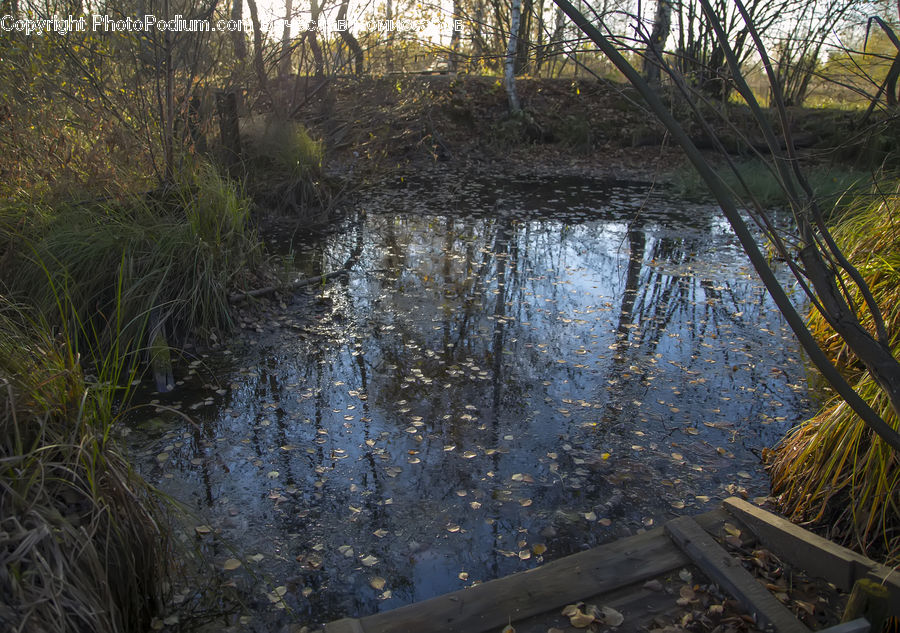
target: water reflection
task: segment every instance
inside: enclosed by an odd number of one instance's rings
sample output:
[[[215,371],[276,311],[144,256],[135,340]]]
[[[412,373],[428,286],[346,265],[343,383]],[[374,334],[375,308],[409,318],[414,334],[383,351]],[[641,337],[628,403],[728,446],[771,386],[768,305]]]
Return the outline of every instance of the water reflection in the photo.
[[[748,271],[733,239],[711,208],[682,206],[629,183],[515,183],[498,192],[498,184],[475,180],[462,196],[432,188],[423,196],[418,188],[386,190],[370,198],[366,220],[308,247],[322,258],[339,262],[362,236],[362,261],[349,279],[300,296],[264,324],[245,324],[246,349],[230,372],[230,392],[222,405],[198,410],[201,424],[175,428],[158,441],[148,437],[148,473],[176,495],[190,498],[245,556],[263,554],[257,566],[300,618],[313,622],[387,609],[519,570],[645,528],[677,514],[700,512],[741,486],[751,495],[767,492],[755,453],[807,412],[803,362],[775,307]],[[257,602],[259,627],[271,626],[279,616],[251,578],[240,577]],[[169,450],[165,464],[152,459],[163,447]]]

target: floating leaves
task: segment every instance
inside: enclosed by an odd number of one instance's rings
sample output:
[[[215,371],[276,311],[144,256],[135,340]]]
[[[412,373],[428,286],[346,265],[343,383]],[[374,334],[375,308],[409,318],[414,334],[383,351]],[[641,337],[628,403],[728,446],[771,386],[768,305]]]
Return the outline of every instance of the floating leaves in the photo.
[[[374,556],[370,554],[360,558],[360,561],[364,566],[369,567],[373,566],[379,562],[379,559]]]
[[[228,558],[223,564],[223,569],[226,571],[232,571],[238,569],[242,564],[240,560],[233,558]]]

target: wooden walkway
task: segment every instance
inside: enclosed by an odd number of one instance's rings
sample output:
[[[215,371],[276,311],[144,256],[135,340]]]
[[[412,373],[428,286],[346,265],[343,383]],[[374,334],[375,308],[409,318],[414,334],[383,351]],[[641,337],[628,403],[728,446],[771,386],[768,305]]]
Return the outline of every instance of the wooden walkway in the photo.
[[[510,623],[520,632],[547,630],[546,622],[564,606],[586,600],[603,605],[619,604],[625,611],[654,600],[642,584],[688,566],[695,566],[753,615],[759,629],[779,633],[810,633],[806,627],[712,537],[723,535],[726,521],[739,528],[743,543],[759,543],[796,568],[828,581],[847,593],[858,579],[867,578],[888,588],[894,616],[900,616],[900,574],[737,498],[729,498],[716,510],[698,516],[677,518],[654,530],[571,555],[529,570],[417,603],[360,618],[347,618],[326,624],[324,633],[468,633],[497,632]],[[841,633],[869,630],[863,619],[855,626],[842,625]],[[643,623],[631,618],[627,631],[649,625],[654,606]]]

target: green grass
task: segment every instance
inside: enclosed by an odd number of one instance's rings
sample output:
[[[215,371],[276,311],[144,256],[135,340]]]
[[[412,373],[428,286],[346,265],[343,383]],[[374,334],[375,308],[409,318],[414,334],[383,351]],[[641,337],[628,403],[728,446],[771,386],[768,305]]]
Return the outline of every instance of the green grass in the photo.
[[[231,328],[228,292],[251,286],[264,260],[263,248],[251,225],[249,204],[235,185],[210,166],[204,166],[172,190],[155,199],[137,198],[124,203],[100,203],[88,206],[61,206],[41,214],[42,221],[19,225],[14,260],[4,280],[15,296],[34,305],[42,315],[59,315],[58,294],[68,296],[70,309],[65,317],[73,331],[81,329],[73,323],[75,314],[84,319],[83,330],[97,333],[97,340],[107,348],[117,339],[120,346],[133,352],[146,346],[149,326],[162,327],[170,341],[188,336],[222,335]],[[117,310],[124,310],[118,332],[111,324]]]
[[[324,150],[322,143],[313,139],[302,125],[292,121],[258,118],[252,118],[243,122],[241,132],[249,193],[266,208],[313,223],[320,221],[329,212],[332,203],[330,190],[322,169]]]
[[[794,520],[820,522],[831,526],[831,534],[892,565],[900,562],[900,462],[896,453],[862,423],[842,400],[834,399],[810,420],[793,429],[776,448],[770,466],[773,488],[783,511]],[[883,312],[895,357],[900,355],[900,224],[895,223],[900,207],[900,188],[895,188],[890,195],[858,198],[858,203],[840,219],[833,230],[835,239],[865,279]],[[814,311],[809,320],[811,328],[822,346],[851,380],[859,394],[896,430],[900,422],[884,393],[818,313]],[[869,316],[862,321],[871,331],[873,322]],[[857,305],[861,304],[859,293],[853,292]]]
[[[719,174],[740,200],[748,201],[751,195],[765,208],[787,206],[788,202],[783,188],[778,182],[768,165],[758,160],[749,160],[738,163],[739,178],[731,169],[722,169]],[[872,177],[870,172],[835,166],[819,166],[805,171],[811,187],[816,194],[823,208],[832,208],[841,199],[871,189]],[[695,199],[704,199],[709,197],[708,188],[694,169],[682,168],[671,174],[671,183],[676,193],[680,196]]]

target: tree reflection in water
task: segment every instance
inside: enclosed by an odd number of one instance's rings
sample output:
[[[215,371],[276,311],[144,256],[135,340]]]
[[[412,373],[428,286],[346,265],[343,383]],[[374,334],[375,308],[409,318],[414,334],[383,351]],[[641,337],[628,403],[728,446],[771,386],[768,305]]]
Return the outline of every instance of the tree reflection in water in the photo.
[[[755,453],[808,411],[801,354],[714,209],[672,202],[632,184],[522,182],[495,193],[496,184],[473,180],[462,198],[437,189],[386,190],[372,195],[364,222],[309,246],[323,260],[340,261],[364,235],[363,257],[349,278],[297,298],[259,332],[245,331],[258,339],[230,371],[231,393],[172,455],[164,470],[150,460],[148,475],[177,496],[191,497],[244,555],[262,553],[273,586],[288,585],[285,601],[302,617],[316,622],[390,608],[513,572],[639,530],[677,514],[700,512],[739,486],[755,496],[768,491]],[[263,603],[258,617],[270,627],[279,619]]]

